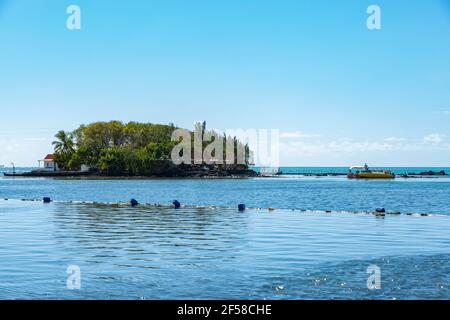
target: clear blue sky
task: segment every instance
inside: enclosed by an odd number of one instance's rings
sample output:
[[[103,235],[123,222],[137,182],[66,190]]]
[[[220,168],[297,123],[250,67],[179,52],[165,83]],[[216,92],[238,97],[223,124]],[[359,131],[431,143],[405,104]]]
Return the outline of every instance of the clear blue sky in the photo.
[[[35,165],[36,161],[52,150],[50,143],[55,132],[60,129],[72,130],[80,124],[100,120],[138,121],[175,124],[190,128],[196,120],[206,120],[210,127],[221,129],[238,128],[273,128],[282,130],[281,161],[283,165],[350,165],[368,161],[374,165],[450,165],[450,0],[389,1],[336,0],[213,0],[108,1],[104,0],[0,0],[0,164]],[[371,4],[379,5],[382,13],[382,30],[366,29],[366,9]],[[81,7],[81,30],[71,31],[66,28],[66,9],[71,3]]]

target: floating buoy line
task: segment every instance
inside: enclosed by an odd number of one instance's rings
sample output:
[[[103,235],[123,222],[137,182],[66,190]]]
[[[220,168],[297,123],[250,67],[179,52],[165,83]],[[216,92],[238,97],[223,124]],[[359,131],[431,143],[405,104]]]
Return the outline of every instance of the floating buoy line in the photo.
[[[380,216],[392,215],[425,216],[447,216],[443,214],[413,213],[390,212],[382,208],[377,208],[373,211],[356,211],[334,210],[317,210],[293,208],[277,208],[269,207],[265,208],[255,207],[248,207],[244,204],[239,204],[235,207],[216,205],[183,205],[175,199],[172,204],[140,203],[135,199],[132,199],[128,202],[110,202],[88,201],[64,200],[53,200],[47,196],[42,199],[14,199],[4,198],[0,200],[5,201],[40,202],[48,205],[52,203],[57,204],[88,205],[100,207],[123,208],[127,207],[145,209],[145,208],[180,209],[224,209],[231,210],[235,209],[237,212],[252,211],[259,211],[276,212],[277,210],[307,213],[343,214],[362,214]]]

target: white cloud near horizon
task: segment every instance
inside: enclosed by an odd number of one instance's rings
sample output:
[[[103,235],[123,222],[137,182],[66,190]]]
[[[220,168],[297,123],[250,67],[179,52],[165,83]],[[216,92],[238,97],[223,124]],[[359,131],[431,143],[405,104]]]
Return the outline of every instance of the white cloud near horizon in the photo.
[[[280,134],[280,138],[290,139],[291,138],[317,138],[321,136],[317,134],[308,134],[301,131],[297,131],[285,132],[282,131]]]
[[[50,138],[22,137],[24,138],[0,138],[0,164],[9,167],[12,162],[18,167],[22,167],[37,166],[37,160],[42,159],[54,149],[51,145]]]
[[[285,165],[314,165],[315,162],[318,165],[350,165],[356,163],[371,162],[372,159],[377,162],[386,165],[392,163],[396,165],[413,165],[426,166],[432,164],[423,162],[432,153],[438,153],[443,155],[441,165],[445,164],[445,160],[450,158],[450,144],[446,142],[447,135],[435,133],[427,135],[421,139],[410,141],[405,138],[391,137],[378,141],[362,140],[357,140],[349,138],[341,139],[337,138],[330,141],[323,141],[323,139],[313,141],[309,140],[307,141],[299,139],[295,140],[280,141],[280,158],[281,166]],[[435,161],[432,165],[436,165]]]
[[[426,136],[423,138],[424,142],[429,143],[436,145],[440,144],[442,142],[446,139],[447,136],[443,134],[433,133],[435,134],[430,134]]]
[[[38,142],[37,141],[41,142],[42,141],[52,141],[52,139],[43,137],[31,137],[23,139],[26,141]]]
[[[406,141],[406,139],[401,137],[389,137],[385,139],[385,141],[392,142],[401,142]]]

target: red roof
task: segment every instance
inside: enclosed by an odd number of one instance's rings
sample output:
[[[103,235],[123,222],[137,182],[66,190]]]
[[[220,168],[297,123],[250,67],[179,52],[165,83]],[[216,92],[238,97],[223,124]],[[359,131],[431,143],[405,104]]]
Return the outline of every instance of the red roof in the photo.
[[[44,161],[47,160],[51,161],[52,159],[53,161],[53,154],[48,154],[44,159]]]

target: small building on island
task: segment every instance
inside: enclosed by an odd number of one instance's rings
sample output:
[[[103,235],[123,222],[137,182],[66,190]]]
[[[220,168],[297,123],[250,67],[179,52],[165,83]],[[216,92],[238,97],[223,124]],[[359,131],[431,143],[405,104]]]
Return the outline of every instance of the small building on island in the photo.
[[[58,165],[55,161],[54,159],[54,155],[53,154],[49,154],[42,160],[38,160],[39,165],[38,169],[41,171],[57,171],[59,170]],[[43,167],[40,166],[41,162],[43,163]]]

